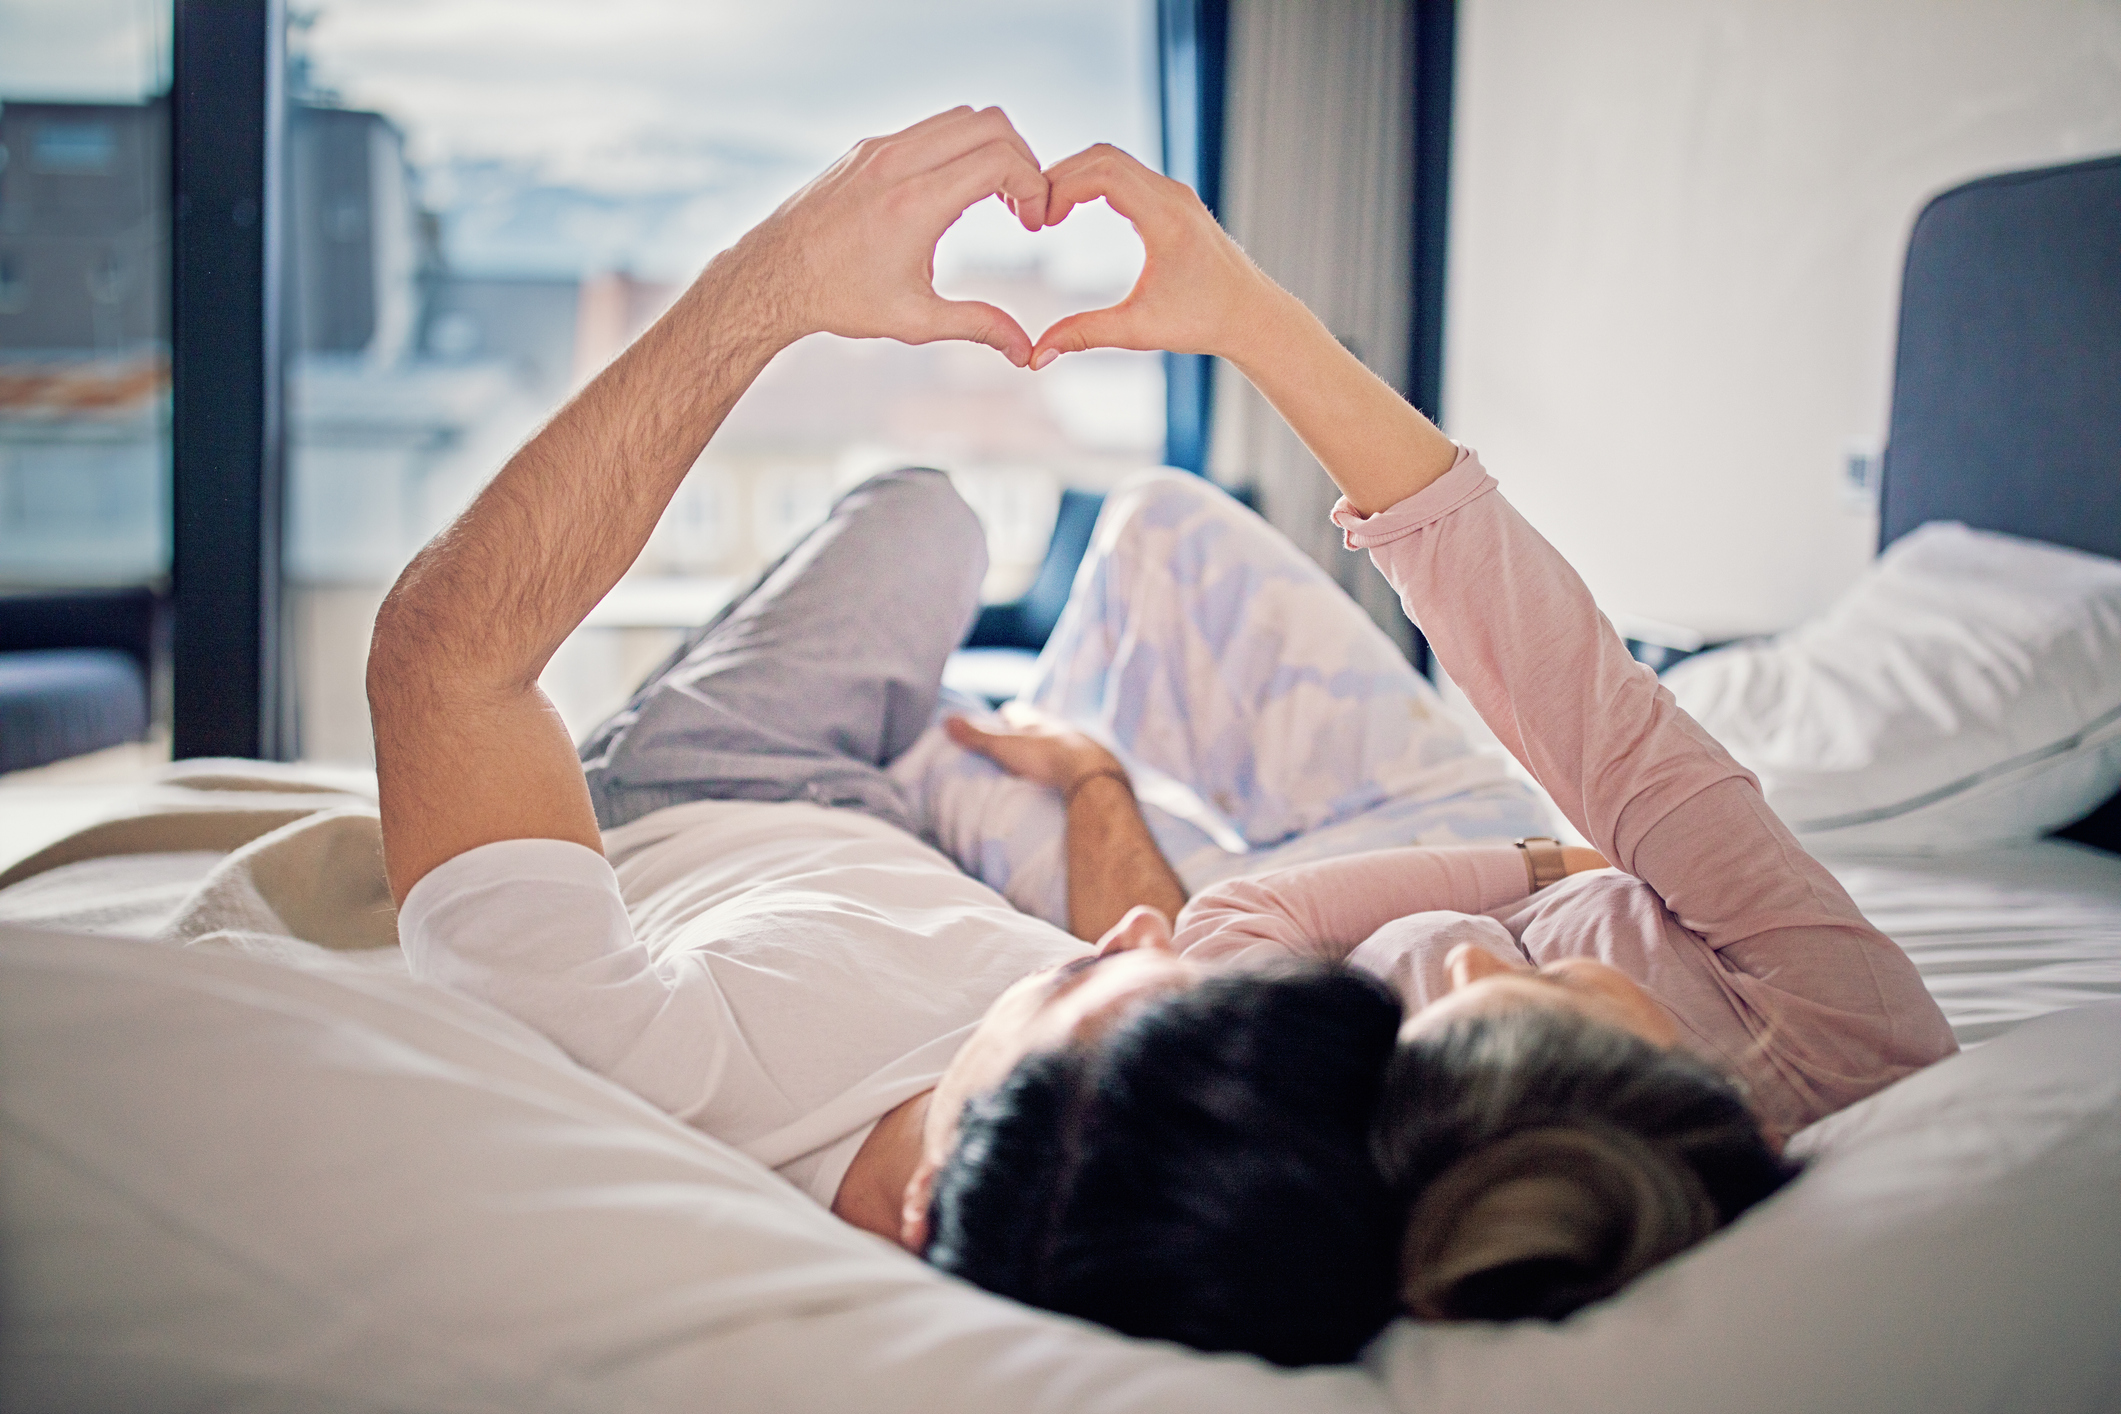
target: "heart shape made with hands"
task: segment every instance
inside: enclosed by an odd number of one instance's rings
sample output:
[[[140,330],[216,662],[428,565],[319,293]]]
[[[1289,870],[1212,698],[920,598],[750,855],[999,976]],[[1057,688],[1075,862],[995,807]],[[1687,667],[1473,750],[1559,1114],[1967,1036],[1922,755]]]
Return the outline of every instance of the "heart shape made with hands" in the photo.
[[[982,200],[946,232],[937,249],[935,291],[944,300],[986,302],[1011,317],[1026,333],[1026,348],[1066,317],[1109,307],[1123,299],[1139,278],[1144,256],[1142,243],[1130,224],[1099,201],[1073,211],[1063,224],[1026,232],[1000,202]]]
[[[892,337],[911,344],[959,338],[989,344],[1018,365],[1042,370],[1061,354],[1099,348],[1218,353],[1265,281],[1186,185],[1158,174],[1115,146],[1099,144],[1044,169],[999,109],[963,109],[937,115],[889,137],[866,140],[776,212],[770,244],[799,250],[806,277],[796,299],[811,312],[809,327],[853,337]],[[935,251],[948,229],[989,197],[998,198],[1031,234],[1061,224],[1076,207],[1100,200],[1132,225],[1144,248],[1140,274],[1128,294],[1115,304],[1064,314],[1033,342],[1013,316],[983,300],[948,300],[934,289]]]
[[[1027,366],[1041,370],[1062,354],[1098,348],[1204,353],[1220,352],[1218,336],[1250,285],[1263,278],[1187,185],[1157,173],[1117,147],[1100,143],[1047,169],[1048,190],[1041,231],[1060,225],[1079,208],[1098,202],[1131,226],[1143,252],[1142,266],[1129,292],[1115,303],[1068,313],[1048,324],[1033,346]],[[1003,198],[1014,210],[1022,204]]]

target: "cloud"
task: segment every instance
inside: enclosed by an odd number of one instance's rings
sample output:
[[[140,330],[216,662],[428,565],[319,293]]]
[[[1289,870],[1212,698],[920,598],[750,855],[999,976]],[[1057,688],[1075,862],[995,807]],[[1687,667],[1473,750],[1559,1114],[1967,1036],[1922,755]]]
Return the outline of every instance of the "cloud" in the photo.
[[[697,4],[662,0],[474,0],[322,0],[308,42],[322,76],[356,101],[395,109],[448,155],[540,155],[555,175],[580,182],[596,157],[659,135],[670,141],[703,136],[782,149],[815,165],[867,133],[889,131],[958,102],[1003,103],[1037,146],[1057,156],[1104,137],[1141,145],[1153,135],[1149,105],[1150,6],[1143,0],[839,0],[704,0]]]
[[[1000,103],[1044,160],[1103,140],[1155,160],[1151,0],[697,0],[449,0],[321,0],[300,39],[318,80],[351,103],[389,113],[406,132],[412,158],[432,173],[429,197],[445,209],[452,259],[465,268],[553,270],[618,265],[671,279],[685,275],[864,135],[891,131],[957,103]],[[1030,250],[1000,209],[973,211],[946,240],[938,271],[1038,259],[1057,282],[1077,287],[1123,287],[1139,264],[1139,246],[1117,218],[1086,211]]]

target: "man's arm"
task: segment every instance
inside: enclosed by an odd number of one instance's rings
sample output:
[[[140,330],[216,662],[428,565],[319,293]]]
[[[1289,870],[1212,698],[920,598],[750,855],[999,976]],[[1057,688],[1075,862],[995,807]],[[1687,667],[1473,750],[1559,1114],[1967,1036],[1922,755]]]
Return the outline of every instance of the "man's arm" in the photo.
[[[552,653],[635,560],[670,498],[736,400],[780,348],[814,331],[921,342],[957,337],[989,344],[1023,366],[1031,341],[1009,316],[989,305],[941,300],[931,285],[935,241],[974,202],[1000,194],[1030,231],[1043,225],[1047,183],[1027,147],[998,109],[944,113],[893,136],[865,141],[712,263],[669,312],[560,412],[406,568],[379,613],[368,667],[387,869],[398,902],[434,867],[482,843],[543,837],[602,847],[573,742],[537,682]]]
[[[1136,905],[1150,905],[1171,921],[1187,901],[1184,887],[1163,856],[1140,811],[1123,766],[1110,751],[1086,735],[1012,705],[1002,724],[983,727],[963,718],[949,718],[945,728],[956,744],[987,756],[1010,773],[1060,792],[1066,808],[1066,849],[1070,932],[1086,941],[1099,940]]]

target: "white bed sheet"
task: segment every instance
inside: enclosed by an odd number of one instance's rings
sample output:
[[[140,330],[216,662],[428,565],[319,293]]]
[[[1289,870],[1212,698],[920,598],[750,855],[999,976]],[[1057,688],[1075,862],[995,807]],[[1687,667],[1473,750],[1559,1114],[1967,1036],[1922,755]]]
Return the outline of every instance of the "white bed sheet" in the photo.
[[[1871,920],[1909,953],[1963,1045],[1977,1044],[2035,1016],[2121,997],[2121,856],[2060,840],[2049,839],[2016,846],[1934,857],[1832,858],[1825,861]]]
[[[1827,858],[1827,864],[1875,924],[1909,952],[1963,1046],[1980,1044],[2035,1016],[2121,997],[2121,856],[2053,839],[2010,847],[1937,857]],[[222,856],[211,851],[125,856],[66,865],[0,892],[0,923],[139,937],[151,935]]]

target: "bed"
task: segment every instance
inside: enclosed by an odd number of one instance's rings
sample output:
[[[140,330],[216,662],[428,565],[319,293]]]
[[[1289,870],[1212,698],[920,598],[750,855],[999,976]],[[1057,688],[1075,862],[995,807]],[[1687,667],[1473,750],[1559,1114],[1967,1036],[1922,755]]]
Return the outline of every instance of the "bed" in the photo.
[[[1352,1367],[1295,1372],[1128,1339],[986,1296],[834,1220],[768,1171],[582,1069],[510,1018],[409,979],[375,891],[373,789],[361,779],[239,763],[188,763],[172,777],[101,800],[86,831],[17,821],[0,888],[0,1404],[29,1409],[987,1410],[1676,1411],[2114,1409],[2121,1394],[2121,855],[2056,838],[1835,853],[1832,867],[1915,958],[1970,1049],[1804,1132],[1805,1177],[1726,1231],[1569,1322],[1501,1327],[1396,1324]],[[1912,425],[1928,336],[1915,314],[1903,331],[1886,499],[1887,541],[1950,518],[2112,558],[2121,544],[2085,545],[2083,512],[2007,525],[1993,518],[2036,501],[2111,504],[2121,472],[2095,455],[1938,459]],[[1912,244],[1907,302],[1925,298],[1917,266],[2061,211],[2102,239],[2049,242],[2073,278],[2090,262],[2107,315],[2056,344],[2110,373],[2121,353],[2120,271],[2121,163],[2115,161],[1959,189],[1925,212]],[[2108,420],[2078,450],[2121,444],[2121,397],[2080,398],[2053,415]],[[1993,367],[2015,416],[2045,395]],[[2048,810],[2086,790],[2084,767],[2041,796]],[[1980,439],[1947,429],[1936,445],[1978,450]],[[1964,386],[1931,415],[1958,416]],[[52,810],[34,791],[11,808]]]

